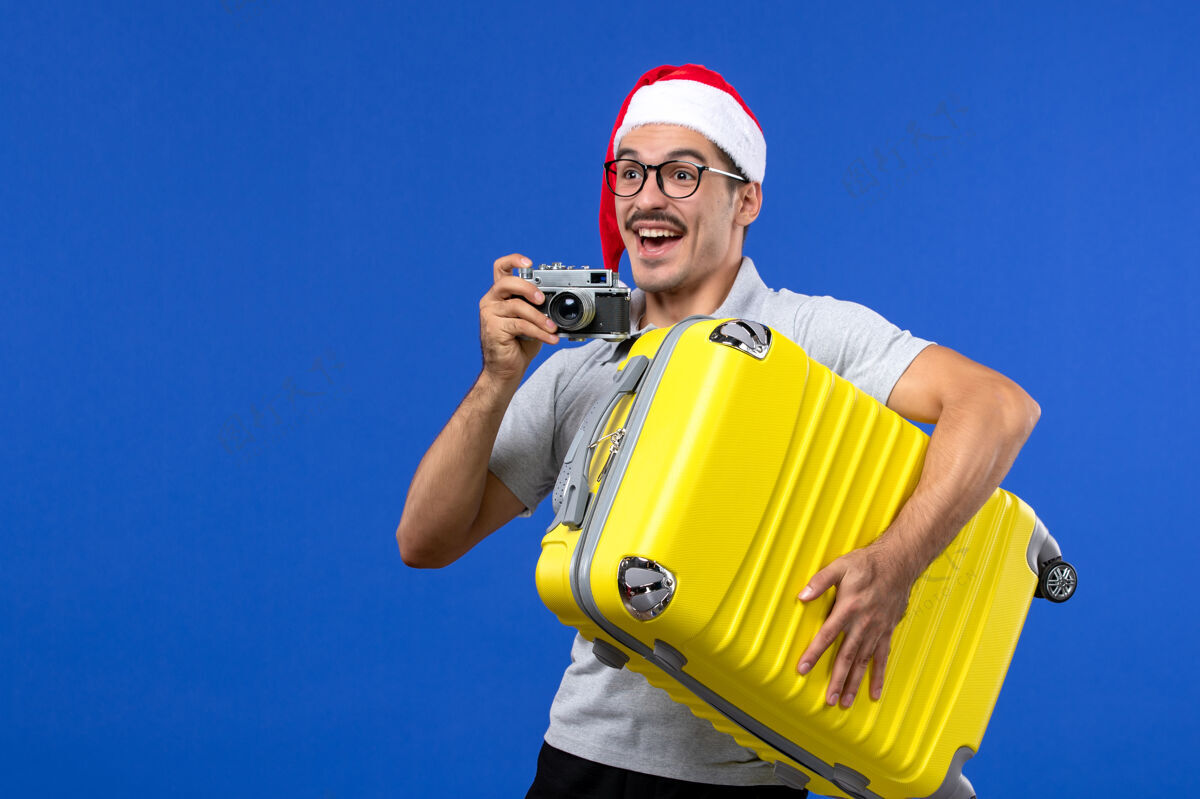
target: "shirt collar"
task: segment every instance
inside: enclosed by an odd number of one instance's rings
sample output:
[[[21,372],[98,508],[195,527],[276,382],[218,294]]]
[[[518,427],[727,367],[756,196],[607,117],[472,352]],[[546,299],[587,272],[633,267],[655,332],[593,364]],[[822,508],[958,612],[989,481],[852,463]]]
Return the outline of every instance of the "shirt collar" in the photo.
[[[735,281],[726,297],[719,307],[709,315],[715,318],[753,316],[754,299],[768,289],[759,275],[750,257],[743,256]],[[655,329],[655,325],[640,326],[640,322],[645,313],[646,303],[645,293],[640,289],[634,289],[631,295],[630,319],[631,325],[631,337],[623,342],[612,343],[607,362],[625,357],[632,342],[643,333]]]
[[[709,315],[715,318],[743,316],[751,312],[755,297],[767,288],[758,273],[751,259],[744,255],[735,281],[725,299],[719,307]],[[645,293],[640,289],[634,289],[631,295],[631,338],[656,328],[656,325],[638,326],[645,313],[646,305]]]

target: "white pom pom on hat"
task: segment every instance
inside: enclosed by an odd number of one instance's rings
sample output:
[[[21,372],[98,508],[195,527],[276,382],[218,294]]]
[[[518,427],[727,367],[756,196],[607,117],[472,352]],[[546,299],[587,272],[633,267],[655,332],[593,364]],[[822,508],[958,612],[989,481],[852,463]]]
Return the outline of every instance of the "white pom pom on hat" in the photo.
[[[750,181],[762,182],[765,172],[766,147],[760,124],[735,89],[719,74],[700,65],[687,64],[682,66],[660,66],[644,74],[626,98],[615,123],[605,161],[613,159],[622,139],[635,127],[650,124],[679,125],[699,132],[727,153]],[[606,267],[615,272],[625,248],[616,216],[614,196],[602,185],[600,220],[601,243]]]

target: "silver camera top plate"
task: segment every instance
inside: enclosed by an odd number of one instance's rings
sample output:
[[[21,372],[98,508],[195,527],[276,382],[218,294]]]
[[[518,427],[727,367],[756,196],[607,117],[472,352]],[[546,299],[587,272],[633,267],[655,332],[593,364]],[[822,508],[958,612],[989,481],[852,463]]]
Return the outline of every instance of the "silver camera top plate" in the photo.
[[[536,267],[518,267],[515,271],[516,276],[530,281],[539,286],[555,288],[562,287],[576,287],[609,288],[617,286],[614,273],[606,268],[593,268],[586,266],[567,266],[557,262],[549,265],[543,264]]]

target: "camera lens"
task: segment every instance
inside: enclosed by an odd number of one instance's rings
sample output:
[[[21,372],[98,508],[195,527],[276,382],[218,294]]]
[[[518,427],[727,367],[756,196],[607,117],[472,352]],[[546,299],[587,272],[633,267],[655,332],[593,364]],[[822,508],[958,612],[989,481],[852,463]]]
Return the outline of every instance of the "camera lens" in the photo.
[[[577,298],[570,296],[565,296],[556,306],[556,310],[564,322],[569,323],[577,322],[582,312],[582,308]]]
[[[568,290],[555,295],[550,301],[547,312],[551,319],[562,329],[569,331],[578,330],[588,325],[594,317],[595,307],[591,293],[577,294]]]

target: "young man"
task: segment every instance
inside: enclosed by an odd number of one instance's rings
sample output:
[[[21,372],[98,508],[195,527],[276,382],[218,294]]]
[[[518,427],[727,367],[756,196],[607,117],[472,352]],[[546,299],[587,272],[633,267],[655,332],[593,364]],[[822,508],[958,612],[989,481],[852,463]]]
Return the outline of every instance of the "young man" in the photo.
[[[768,289],[742,251],[746,228],[761,212],[766,147],[758,122],[735,90],[719,74],[695,65],[656,68],[642,77],[620,111],[607,155],[600,219],[606,265],[613,269],[627,250],[636,290],[630,307],[634,333],[673,324],[692,314],[748,318],[765,323],[800,344],[808,354],[910,420],[936,423],[919,484],[891,526],[874,543],[839,558],[813,576],[799,598],[808,602],[836,585],[836,599],[828,618],[796,665],[803,676],[821,656],[836,658],[826,702],[849,708],[869,671],[869,699],[880,698],[892,631],[902,617],[915,580],[999,484],[1039,417],[1038,405],[1011,380],[944,347],[916,338],[859,304]],[[532,306],[543,301],[536,287],[511,273],[530,260],[514,253],[494,262],[493,285],[479,304],[484,369],[427,453],[414,476],[397,534],[404,561],[414,567],[447,565],[524,509],[534,507],[550,493],[569,443],[594,397],[608,386],[627,347],[600,341],[555,353],[521,386],[525,370],[542,343],[557,344],[554,323]],[[771,767],[628,670],[614,670],[599,663],[579,635],[556,698],[530,797],[739,796],[799,795],[775,781]],[[832,652],[829,646],[844,632],[844,642]]]

